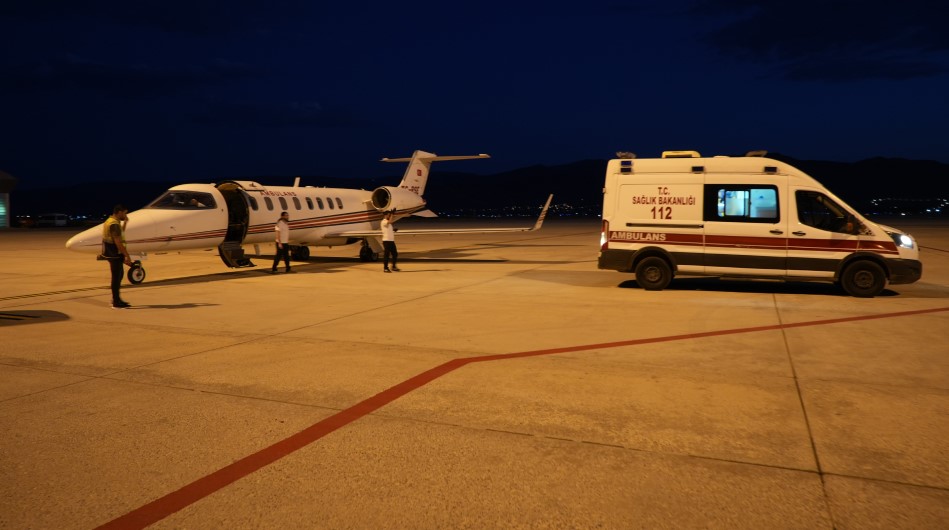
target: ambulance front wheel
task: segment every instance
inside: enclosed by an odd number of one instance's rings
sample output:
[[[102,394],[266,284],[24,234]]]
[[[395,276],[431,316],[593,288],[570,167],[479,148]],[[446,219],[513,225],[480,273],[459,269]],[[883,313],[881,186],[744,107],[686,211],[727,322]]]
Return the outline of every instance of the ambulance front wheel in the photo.
[[[144,269],[141,264],[141,261],[137,260],[132,263],[132,264],[127,273],[127,277],[129,282],[136,285],[140,284],[145,280],[146,274]]]
[[[668,263],[662,258],[653,256],[645,258],[636,265],[635,272],[636,280],[640,287],[646,290],[661,290],[667,287],[671,281],[673,275],[672,270]]]
[[[885,286],[886,280],[885,272],[881,266],[875,262],[867,260],[860,260],[849,265],[844,271],[840,279],[840,283],[844,290],[852,296],[866,298],[873,297],[880,294],[883,290]]]

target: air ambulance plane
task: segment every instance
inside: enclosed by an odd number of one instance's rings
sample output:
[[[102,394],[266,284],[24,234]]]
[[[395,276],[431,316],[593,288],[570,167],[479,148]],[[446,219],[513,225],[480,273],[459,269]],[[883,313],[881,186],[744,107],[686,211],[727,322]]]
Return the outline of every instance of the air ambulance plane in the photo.
[[[382,162],[409,162],[408,167],[398,187],[382,186],[372,191],[355,189],[300,186],[298,177],[292,186],[267,186],[251,181],[228,180],[217,184],[185,184],[172,187],[145,208],[130,213],[125,235],[129,252],[137,258],[128,272],[128,280],[136,285],[145,281],[145,271],[141,264],[147,253],[217,248],[222,261],[231,268],[255,266],[244,253],[243,245],[254,245],[256,255],[260,255],[259,244],[272,244],[275,224],[282,210],[291,213],[290,232],[291,256],[296,260],[307,260],[310,246],[336,246],[361,242],[359,256],[364,261],[375,261],[382,250],[380,224],[385,212],[394,212],[396,219],[410,216],[435,217],[422,198],[432,162],[441,161],[489,158],[487,154],[468,156],[441,156],[416,150],[410,158],[383,158]],[[521,228],[413,229],[398,230],[400,235],[516,232],[527,232],[540,229],[552,198],[550,194],[534,226]],[[102,252],[102,224],[74,236],[66,242],[66,249],[94,253]]]

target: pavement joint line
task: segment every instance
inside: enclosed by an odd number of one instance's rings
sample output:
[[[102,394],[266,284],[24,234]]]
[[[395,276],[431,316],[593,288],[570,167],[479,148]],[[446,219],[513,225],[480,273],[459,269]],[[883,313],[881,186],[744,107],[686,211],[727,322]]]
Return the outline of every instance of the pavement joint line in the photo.
[[[825,472],[825,476],[851,479],[858,480],[863,480],[900,486],[904,486],[917,488],[921,488],[938,492],[949,492],[949,487],[937,486],[894,480],[845,474],[841,473]]]
[[[0,404],[32,396],[77,385],[93,380],[98,379],[93,376],[81,376],[87,379],[80,380],[49,388],[47,388],[26,394],[19,395],[4,399],[0,399]],[[7,365],[11,367],[16,365]],[[57,374],[61,372],[53,372]]]
[[[457,286],[415,297],[397,301],[388,304],[367,309],[355,312],[314,323],[268,335],[268,337],[272,337],[295,332],[335,322],[343,319],[350,318],[385,309],[395,307],[402,304],[414,302],[443,295],[449,293],[462,289],[484,285],[508,276],[502,276],[500,277],[493,277],[478,281]],[[531,271],[539,269],[549,265],[545,264],[526,270]]]
[[[6,301],[47,296],[51,296],[61,294],[70,294],[88,291],[101,290],[108,290],[111,288],[107,286],[101,286],[99,287],[89,287],[41,293],[34,293],[4,297],[0,297],[0,301]]]
[[[949,253],[949,249],[945,249],[933,247],[924,246],[920,245],[919,248],[938,252]]]
[[[456,370],[473,363],[636,345],[676,341],[702,337],[726,335],[859,321],[895,318],[906,316],[949,311],[948,307],[848,317],[786,324],[741,328],[585,345],[519,352],[481,357],[471,357],[454,359],[415,375],[277,442],[239,459],[178,489],[122,515],[98,527],[100,529],[122,529],[143,528],[162,520],[237,481],[374,412],[400,398]]]
[[[781,328],[781,335],[782,341],[785,348],[785,356],[790,369],[800,409],[806,429],[808,441],[811,447],[811,452],[815,467],[819,478],[824,506],[833,527],[837,526],[833,507],[829,500],[827,487],[819,452],[812,428],[799,378],[791,351],[786,328]],[[783,324],[777,297],[773,293],[772,297],[777,320],[779,324]]]

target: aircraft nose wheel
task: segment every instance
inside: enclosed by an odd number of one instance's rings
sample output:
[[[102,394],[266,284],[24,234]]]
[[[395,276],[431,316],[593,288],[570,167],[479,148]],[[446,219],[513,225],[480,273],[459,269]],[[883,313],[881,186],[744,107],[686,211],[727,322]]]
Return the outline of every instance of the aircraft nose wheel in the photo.
[[[146,276],[146,273],[142,265],[140,260],[135,260],[132,264],[130,268],[127,273],[127,277],[130,283],[137,285],[143,282]]]

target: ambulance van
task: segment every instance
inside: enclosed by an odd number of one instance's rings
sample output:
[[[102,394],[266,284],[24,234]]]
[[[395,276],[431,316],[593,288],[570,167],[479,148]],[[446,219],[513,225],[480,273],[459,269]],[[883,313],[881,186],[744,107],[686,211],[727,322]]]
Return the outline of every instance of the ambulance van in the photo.
[[[605,181],[599,268],[634,273],[639,286],[648,290],[663,290],[676,275],[834,282],[854,297],[872,297],[881,293],[887,284],[907,284],[919,280],[923,271],[915,238],[898,230],[868,220],[805,173],[785,163],[764,157],[765,152],[750,152],[747,157],[701,157],[696,151],[666,151],[660,159],[636,159],[629,153],[608,162]]]

